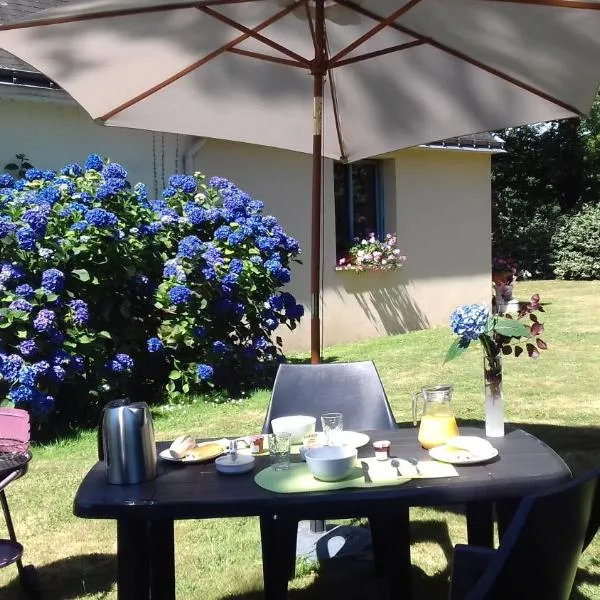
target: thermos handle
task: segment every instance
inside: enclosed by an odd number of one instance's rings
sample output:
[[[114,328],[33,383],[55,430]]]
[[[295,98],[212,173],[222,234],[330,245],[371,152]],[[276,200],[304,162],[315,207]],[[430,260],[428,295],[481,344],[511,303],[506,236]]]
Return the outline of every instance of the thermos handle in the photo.
[[[412,405],[413,419],[413,425],[416,426],[417,424],[417,405],[419,397],[420,396],[422,396],[424,401],[424,395],[422,391],[419,391],[413,395]]]

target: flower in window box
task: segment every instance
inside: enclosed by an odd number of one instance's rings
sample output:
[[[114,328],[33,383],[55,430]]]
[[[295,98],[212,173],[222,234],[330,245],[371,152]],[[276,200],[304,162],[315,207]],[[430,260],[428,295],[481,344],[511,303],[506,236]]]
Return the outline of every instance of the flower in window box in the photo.
[[[366,239],[355,238],[354,243],[349,250],[346,256],[339,259],[337,267],[340,270],[350,270],[358,272],[372,270],[393,270],[402,267],[407,258],[397,246],[397,238],[395,234],[387,233],[384,240],[378,240],[373,233]]]

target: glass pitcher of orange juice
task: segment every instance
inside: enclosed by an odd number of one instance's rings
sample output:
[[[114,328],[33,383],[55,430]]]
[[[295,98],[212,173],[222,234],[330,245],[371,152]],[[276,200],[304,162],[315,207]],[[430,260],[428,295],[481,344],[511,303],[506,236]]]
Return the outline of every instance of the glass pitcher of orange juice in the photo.
[[[445,443],[449,438],[459,435],[457,424],[451,408],[451,401],[453,389],[452,385],[437,385],[429,387],[425,387],[413,396],[413,424],[417,426],[417,417],[419,398],[423,396],[423,412],[419,429],[418,440],[424,448],[428,449]]]

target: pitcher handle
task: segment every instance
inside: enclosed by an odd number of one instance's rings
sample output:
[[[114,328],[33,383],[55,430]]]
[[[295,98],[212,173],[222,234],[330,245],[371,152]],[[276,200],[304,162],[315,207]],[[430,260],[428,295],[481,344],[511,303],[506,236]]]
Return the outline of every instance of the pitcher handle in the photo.
[[[412,405],[413,419],[413,425],[416,426],[417,424],[417,405],[419,397],[420,396],[422,396],[424,401],[424,395],[422,391],[419,391],[413,395]]]

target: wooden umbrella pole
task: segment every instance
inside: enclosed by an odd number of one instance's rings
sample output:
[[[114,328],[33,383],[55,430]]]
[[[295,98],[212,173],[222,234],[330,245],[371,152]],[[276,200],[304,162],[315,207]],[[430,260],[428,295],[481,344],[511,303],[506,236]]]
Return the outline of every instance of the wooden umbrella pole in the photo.
[[[325,36],[325,21],[324,0],[315,0],[315,57],[312,67],[312,71],[314,87],[313,102],[313,153],[312,176],[311,263],[311,364],[319,364],[321,357],[320,295],[322,290],[320,282],[321,266],[321,222],[322,200],[322,134],[323,112],[324,81],[327,68],[327,56]]]

